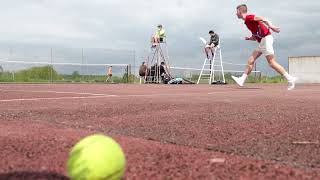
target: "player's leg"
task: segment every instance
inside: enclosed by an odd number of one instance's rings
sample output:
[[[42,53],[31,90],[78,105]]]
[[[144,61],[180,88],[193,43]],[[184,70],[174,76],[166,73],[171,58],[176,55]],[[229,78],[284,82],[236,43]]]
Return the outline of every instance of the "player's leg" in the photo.
[[[107,83],[109,79],[109,75],[108,74],[106,81]]]
[[[255,50],[249,58],[247,64],[247,66],[244,73],[246,75],[250,75],[254,67],[255,61],[263,54],[260,51],[256,50]]]
[[[244,72],[241,77],[237,77],[233,76],[232,77],[234,80],[239,86],[243,86],[245,81],[247,77],[251,72],[253,69],[255,61],[262,55],[262,52],[258,50],[255,50],[249,58],[248,61],[247,66]]]
[[[214,54],[216,47],[215,48],[214,44],[210,50],[211,50],[212,60],[214,56]]]
[[[206,55],[206,58],[209,59],[209,53],[208,55],[209,51],[210,48],[206,46],[204,50]]]
[[[151,42],[152,46],[150,47],[155,47],[157,43],[156,41],[157,41],[155,36],[154,35],[151,39]]]
[[[206,54],[207,59],[209,59],[209,54],[208,56],[209,51],[207,47],[206,48],[205,46],[204,51]]]
[[[275,58],[273,46],[273,38],[271,35],[264,38],[265,40],[264,48],[262,49],[271,68],[272,68],[287,79],[289,84],[288,86],[288,90],[290,90],[294,89],[296,80],[296,78],[288,74],[288,73],[281,65],[277,63]]]
[[[292,76],[289,74],[288,73],[281,65],[276,62],[274,55],[270,55],[266,56],[266,58],[270,66],[271,67],[275,70],[280,74],[286,78],[289,84],[288,85],[288,90],[293,90],[295,87],[296,78]]]
[[[153,35],[151,38],[151,42],[152,44],[156,43],[155,37]]]
[[[287,72],[286,71],[281,65],[276,62],[275,57],[274,55],[269,55],[267,56],[266,57],[266,58],[271,68],[272,68],[280,74],[283,75]]]
[[[155,41],[158,45],[160,42],[160,38],[159,37],[155,37]]]

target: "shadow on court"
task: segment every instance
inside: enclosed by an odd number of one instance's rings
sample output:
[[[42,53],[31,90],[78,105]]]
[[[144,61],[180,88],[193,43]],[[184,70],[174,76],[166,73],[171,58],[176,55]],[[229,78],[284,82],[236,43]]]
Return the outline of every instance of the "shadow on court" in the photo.
[[[27,180],[64,180],[69,180],[69,178],[61,174],[59,174],[52,172],[31,172],[24,171],[20,172],[13,172],[2,174],[0,174],[0,179],[7,180],[22,180],[20,179]]]

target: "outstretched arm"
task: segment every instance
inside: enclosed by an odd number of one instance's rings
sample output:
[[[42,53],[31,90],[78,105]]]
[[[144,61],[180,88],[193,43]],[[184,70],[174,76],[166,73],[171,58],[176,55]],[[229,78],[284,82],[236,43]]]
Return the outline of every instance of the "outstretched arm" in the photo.
[[[255,16],[254,20],[257,21],[261,21],[268,27],[273,31],[277,33],[281,32],[280,31],[280,28],[275,26],[267,19],[263,17],[259,16]]]
[[[249,37],[245,37],[245,40],[256,41],[256,38],[253,36]]]

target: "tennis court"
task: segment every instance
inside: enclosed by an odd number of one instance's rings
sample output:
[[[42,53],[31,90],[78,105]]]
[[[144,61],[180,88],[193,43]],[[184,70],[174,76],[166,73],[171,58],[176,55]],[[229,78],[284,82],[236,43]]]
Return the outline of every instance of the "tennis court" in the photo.
[[[0,130],[0,179],[68,179],[66,173],[65,166],[70,148],[80,139],[90,134],[102,133],[114,137],[122,146],[127,157],[126,179],[285,179],[320,179],[320,174],[320,116],[319,112],[320,106],[320,85],[299,85],[295,91],[287,91],[285,84],[250,84],[245,88],[239,88],[234,85],[213,86],[205,85],[178,85],[90,84],[0,84],[0,117],[1,121]]]

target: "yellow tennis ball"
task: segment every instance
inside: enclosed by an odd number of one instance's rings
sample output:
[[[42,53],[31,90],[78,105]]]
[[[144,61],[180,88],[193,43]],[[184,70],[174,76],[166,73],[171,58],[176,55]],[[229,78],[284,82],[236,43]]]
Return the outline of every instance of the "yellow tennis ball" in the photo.
[[[116,141],[109,137],[102,135],[91,135],[79,141],[71,150],[67,164],[67,169],[69,177],[74,180],[112,180],[117,180],[121,179],[124,173],[126,164],[125,156],[120,146]]]

